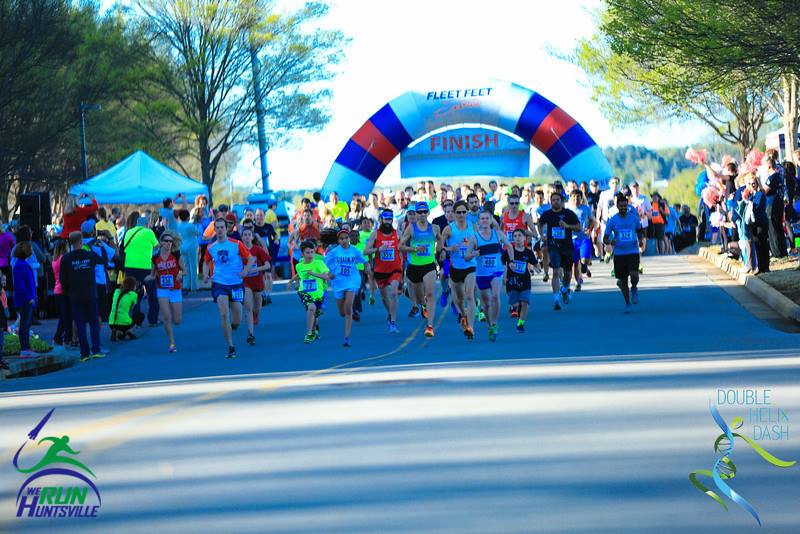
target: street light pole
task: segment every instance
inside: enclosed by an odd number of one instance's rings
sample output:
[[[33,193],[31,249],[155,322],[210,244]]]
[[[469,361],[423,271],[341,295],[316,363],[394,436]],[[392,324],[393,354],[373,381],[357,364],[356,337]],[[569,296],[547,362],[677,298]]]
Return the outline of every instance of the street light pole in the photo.
[[[80,103],[80,126],[81,148],[81,161],[83,177],[84,181],[88,180],[88,171],[86,147],[85,126],[85,119],[84,117],[85,111],[96,110],[100,110],[101,106],[98,104],[88,104]]]

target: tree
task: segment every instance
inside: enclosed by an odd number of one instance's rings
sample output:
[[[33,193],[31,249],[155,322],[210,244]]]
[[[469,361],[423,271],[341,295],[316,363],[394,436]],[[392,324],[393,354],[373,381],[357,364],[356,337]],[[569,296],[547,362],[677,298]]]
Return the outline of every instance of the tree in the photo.
[[[262,62],[262,89],[275,140],[281,132],[301,128],[319,128],[330,119],[324,109],[329,92],[318,84],[334,75],[329,68],[340,60],[345,39],[341,32],[310,28],[327,14],[327,4],[309,2],[295,13],[272,13],[269,0],[140,0],[138,4],[144,15],[144,28],[154,41],[153,59],[160,62],[161,68],[156,80],[160,87],[180,103],[180,111],[173,115],[174,123],[197,144],[195,154],[199,162],[202,181],[212,192],[222,158],[231,150],[256,138],[253,126],[255,109],[252,85],[251,50],[255,50]]]
[[[765,85],[777,85],[774,108],[780,109],[788,139],[796,146],[797,127],[800,122],[800,95],[797,89],[800,72],[800,35],[796,30],[800,22],[800,11],[795,0],[727,0],[723,3],[713,0],[606,0],[609,15],[603,22],[601,29],[614,53],[630,57],[646,69],[676,67],[694,72],[696,78],[682,81],[685,90],[718,89],[730,84],[756,81]]]
[[[698,69],[668,64],[645,64],[636,57],[614,50],[605,34],[599,33],[591,38],[580,40],[572,57],[573,61],[587,73],[595,100],[614,126],[626,126],[678,120],[696,119],[706,124],[724,141],[736,145],[742,159],[755,146],[760,128],[771,119],[770,106],[773,102],[774,88],[758,80],[742,80],[716,87],[697,86],[695,82]],[[602,16],[601,28],[607,27],[613,14],[605,11]]]

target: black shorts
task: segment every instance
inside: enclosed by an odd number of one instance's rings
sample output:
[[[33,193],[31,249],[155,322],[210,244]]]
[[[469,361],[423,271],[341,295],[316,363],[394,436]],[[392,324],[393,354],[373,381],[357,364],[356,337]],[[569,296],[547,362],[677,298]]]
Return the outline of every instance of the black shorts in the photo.
[[[613,258],[615,277],[619,280],[626,280],[631,273],[638,273],[640,258],[639,254],[633,254],[619,255],[615,254]]]
[[[408,264],[406,271],[406,275],[411,283],[422,283],[424,278],[429,272],[436,272],[436,265],[435,263],[436,262],[424,265],[418,265]]]
[[[450,279],[455,283],[464,283],[467,276],[471,273],[475,273],[476,269],[475,267],[470,267],[463,269],[452,267],[450,269]]]
[[[663,239],[665,236],[665,224],[651,224],[654,239],[659,240]]]
[[[562,251],[559,247],[550,247],[548,250],[550,268],[556,269],[560,268],[566,271],[572,268],[574,257],[574,249],[567,252]]]

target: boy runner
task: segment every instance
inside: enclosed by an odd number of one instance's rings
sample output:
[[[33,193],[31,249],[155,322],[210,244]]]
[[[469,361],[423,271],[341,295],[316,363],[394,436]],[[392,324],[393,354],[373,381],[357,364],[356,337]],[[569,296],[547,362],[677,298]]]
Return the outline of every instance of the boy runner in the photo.
[[[513,231],[514,260],[510,260],[508,254],[504,252],[503,260],[506,265],[506,290],[510,306],[514,308],[518,318],[516,328],[519,333],[524,333],[524,325],[527,317],[530,300],[531,282],[531,276],[530,267],[535,267],[538,262],[532,250],[526,246],[526,232],[519,228]]]
[[[325,288],[325,280],[331,280],[332,276],[325,262],[315,254],[316,244],[313,240],[308,240],[301,243],[302,261],[296,265],[296,274],[292,281],[295,283],[299,281],[298,294],[306,310],[306,334],[303,342],[307,344],[319,338],[319,331],[318,320],[322,313],[322,307]]]

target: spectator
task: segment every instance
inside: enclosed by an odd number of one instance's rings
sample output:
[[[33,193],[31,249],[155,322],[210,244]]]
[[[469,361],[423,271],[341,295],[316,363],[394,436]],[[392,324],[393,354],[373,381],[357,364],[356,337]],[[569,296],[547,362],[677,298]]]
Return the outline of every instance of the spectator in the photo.
[[[84,248],[91,251],[101,258],[101,263],[95,267],[95,278],[97,297],[99,318],[101,322],[104,322],[108,316],[109,309],[108,294],[109,281],[108,276],[108,272],[114,268],[114,258],[116,254],[116,249],[112,247],[103,239],[99,239],[95,237],[95,232],[96,226],[94,220],[90,219],[81,224],[81,231]]]
[[[281,231],[276,211],[277,204],[275,200],[270,200],[268,204],[268,210],[264,214],[264,222],[272,226],[278,239],[280,239]],[[325,205],[322,202],[321,205]]]
[[[763,187],[766,198],[766,208],[769,221],[769,248],[773,258],[786,258],[786,237],[783,232],[783,200],[786,193],[786,184],[784,180],[784,171],[778,162],[778,151],[769,148],[764,154],[767,164],[767,177],[764,181]]]
[[[71,195],[67,195],[63,212],[63,218],[64,222],[60,235],[61,239],[67,239],[72,232],[79,232],[82,223],[97,211],[99,207],[97,202],[94,196],[83,193],[78,197]],[[87,197],[91,199],[91,204],[88,206],[78,206],[80,200]]]
[[[746,173],[737,178],[737,182],[738,187],[734,194],[732,216],[732,220],[736,227],[739,240],[738,242],[741,253],[743,265],[743,272],[748,274],[754,271],[755,263],[753,255],[752,238],[752,224],[754,221],[752,207],[752,203],[747,201],[751,193],[747,190],[752,174]],[[744,191],[748,191],[746,195]]]
[[[102,358],[99,339],[99,320],[95,279],[95,269],[97,265],[102,264],[102,259],[93,252],[83,248],[82,234],[78,232],[72,232],[69,237],[71,251],[63,256],[60,265],[60,279],[63,290],[69,299],[73,318],[76,324],[78,337],[80,345],[81,361],[85,362],[93,358]],[[86,330],[88,324],[91,337],[91,346],[87,337]]]
[[[148,321],[151,327],[158,326],[158,316],[159,306],[157,301],[155,284],[144,285],[145,278],[150,274],[154,252],[159,243],[153,231],[146,227],[146,220],[140,220],[139,212],[134,211],[129,216],[127,222],[127,229],[123,237],[120,252],[124,259],[124,265],[125,276],[133,276],[141,286],[138,292],[139,298],[133,313],[139,312],[144,294],[142,289],[143,285],[148,297]]]
[[[758,274],[770,271],[769,262],[770,243],[769,242],[770,222],[767,207],[767,197],[765,192],[762,188],[759,178],[754,175],[750,175],[748,181],[748,187],[747,192],[742,195],[746,200],[752,203],[752,232],[754,243],[756,262],[756,269],[753,274]]]
[[[123,282],[121,287],[116,290],[113,296],[111,311],[108,319],[111,330],[111,334],[110,341],[121,341],[125,339],[137,339],[131,330],[134,325],[138,326],[144,321],[144,315],[133,310],[138,298],[136,291],[137,285],[137,280],[132,277],[126,277]]]
[[[184,291],[197,291],[199,274],[198,267],[198,254],[199,250],[198,231],[197,227],[194,223],[190,221],[190,213],[186,208],[179,210],[178,215],[179,222],[177,224],[176,229],[181,241],[180,253],[186,265],[186,272],[184,276],[183,285]]]
[[[96,223],[95,227],[98,234],[103,231],[107,231],[112,238],[116,235],[117,229],[114,223],[109,221],[107,214],[107,210],[103,207],[98,207],[97,214],[99,219]]]
[[[13,279],[11,265],[12,252],[16,244],[16,240],[14,236],[10,231],[6,231],[5,227],[0,219],[0,269],[6,280],[6,292],[8,297],[13,296]],[[4,330],[7,325],[3,324]]]
[[[56,307],[58,314],[58,320],[53,341],[54,345],[73,345],[73,340],[72,335],[73,333],[71,309],[68,296],[64,292],[60,280],[60,265],[63,257],[69,249],[69,245],[68,241],[60,240],[55,244],[53,255],[52,267],[55,281],[54,290],[54,298]]]
[[[19,323],[18,333],[20,345],[20,358],[36,357],[36,353],[30,350],[30,331],[34,309],[36,305],[36,277],[28,260],[33,254],[31,243],[26,241],[18,244],[14,250],[12,261],[13,276],[15,289],[13,301],[19,317]]]

